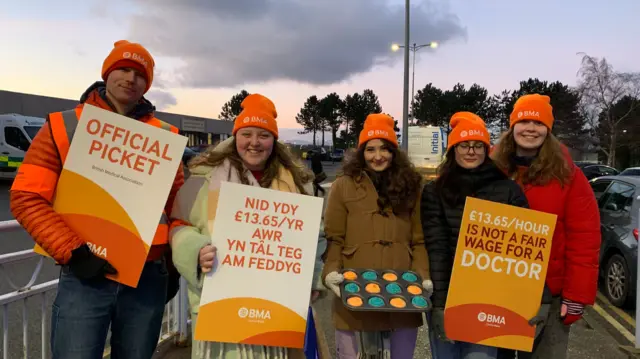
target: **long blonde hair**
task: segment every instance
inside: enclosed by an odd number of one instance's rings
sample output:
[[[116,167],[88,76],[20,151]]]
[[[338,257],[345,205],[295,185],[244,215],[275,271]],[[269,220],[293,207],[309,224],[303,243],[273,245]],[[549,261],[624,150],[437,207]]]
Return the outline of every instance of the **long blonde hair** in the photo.
[[[307,194],[304,188],[304,185],[312,181],[313,175],[309,169],[296,159],[287,146],[274,139],[274,143],[273,150],[267,161],[264,173],[259,182],[261,187],[267,188],[271,186],[272,181],[277,178],[281,167],[283,167],[289,171],[299,192],[303,194]],[[237,150],[235,137],[228,143],[221,143],[222,148],[215,146],[211,146],[202,153],[195,157],[189,162],[188,167],[193,168],[200,166],[207,166],[216,167],[221,165],[225,160],[229,160],[232,166],[237,172],[238,176],[243,184],[249,184],[249,181],[245,174],[245,169],[242,159]]]
[[[544,141],[536,158],[523,174],[521,174],[517,179],[524,184],[544,185],[555,179],[559,181],[561,185],[567,184],[570,180],[573,173],[573,169],[570,162],[566,158],[567,155],[560,141],[549,131]],[[490,156],[498,167],[510,176],[517,172],[517,167],[514,161],[517,147],[514,137],[513,127],[506,131],[501,137]]]

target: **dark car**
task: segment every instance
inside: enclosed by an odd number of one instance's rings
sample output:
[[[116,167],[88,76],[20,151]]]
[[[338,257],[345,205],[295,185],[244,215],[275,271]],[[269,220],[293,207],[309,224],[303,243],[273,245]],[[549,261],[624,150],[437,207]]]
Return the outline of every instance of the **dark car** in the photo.
[[[183,165],[186,166],[191,159],[197,155],[198,155],[198,152],[195,151],[188,147],[185,147],[182,158]]]
[[[621,172],[612,167],[596,163],[588,162],[575,162],[578,167],[582,170],[585,175],[589,180],[603,176],[613,176],[617,175]]]
[[[310,159],[311,157],[312,152],[318,153],[319,154],[322,161],[328,161],[330,160],[330,156],[326,149],[322,147],[316,147],[309,149],[307,152],[306,159]]]
[[[602,240],[600,252],[600,275],[602,290],[611,303],[619,307],[624,307],[634,304],[636,295],[638,236],[638,216],[640,208],[637,198],[640,193],[640,178],[627,176],[605,176],[591,180],[590,183],[598,202],[601,220],[601,235]]]
[[[343,160],[345,152],[344,149],[335,149],[334,151],[330,153],[330,157],[332,162],[339,162]]]

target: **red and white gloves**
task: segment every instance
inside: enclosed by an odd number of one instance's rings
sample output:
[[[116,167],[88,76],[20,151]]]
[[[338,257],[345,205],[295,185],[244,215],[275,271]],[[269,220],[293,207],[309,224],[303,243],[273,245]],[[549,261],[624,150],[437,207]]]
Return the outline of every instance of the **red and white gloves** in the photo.
[[[559,315],[564,324],[568,326],[571,325],[580,319],[581,319],[584,313],[584,305],[567,299],[563,298],[561,304],[560,311]],[[530,319],[529,322],[530,325],[535,326],[542,324],[546,322],[549,315],[558,315],[556,314],[550,314],[548,312],[550,304],[542,304],[536,316]]]
[[[563,298],[561,307],[561,311],[560,315],[562,320],[565,325],[570,325],[581,319],[584,313],[584,305],[567,299]]]

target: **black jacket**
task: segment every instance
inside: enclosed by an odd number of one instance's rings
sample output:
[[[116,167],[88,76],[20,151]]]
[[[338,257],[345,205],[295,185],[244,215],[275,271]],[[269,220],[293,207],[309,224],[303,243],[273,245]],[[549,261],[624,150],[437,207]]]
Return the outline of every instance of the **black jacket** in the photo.
[[[322,172],[323,172],[322,158],[321,154],[317,152],[313,152],[313,153],[310,160],[311,160],[311,166],[313,173],[317,175],[318,174]]]
[[[435,181],[429,183],[425,186],[421,200],[421,213],[425,242],[429,257],[431,278],[434,284],[433,305],[437,308],[444,308],[446,300],[461,224],[465,201],[467,196],[515,206],[528,208],[528,203],[524,193],[518,184],[507,177],[503,172],[499,170],[491,160],[487,160],[484,164],[472,170],[467,170],[458,166],[452,171],[443,184],[442,188],[438,188]]]

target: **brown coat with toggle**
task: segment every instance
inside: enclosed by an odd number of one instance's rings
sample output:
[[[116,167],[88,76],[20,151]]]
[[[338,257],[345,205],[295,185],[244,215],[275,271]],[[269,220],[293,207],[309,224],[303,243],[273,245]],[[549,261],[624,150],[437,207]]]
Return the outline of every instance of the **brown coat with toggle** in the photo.
[[[325,234],[328,242],[328,246],[324,256],[325,264],[322,278],[334,271],[340,272],[344,268],[360,268],[406,270],[413,270],[421,276],[422,280],[429,279],[429,265],[420,218],[419,204],[422,188],[415,199],[414,210],[410,215],[397,216],[389,208],[381,211],[378,205],[378,194],[373,183],[365,173],[355,178],[346,175],[338,177],[331,187],[325,214]],[[401,328],[414,328],[423,325],[421,313],[356,312],[348,310],[342,303],[341,298],[335,298],[333,305],[333,320],[336,329],[355,331],[377,331]]]

